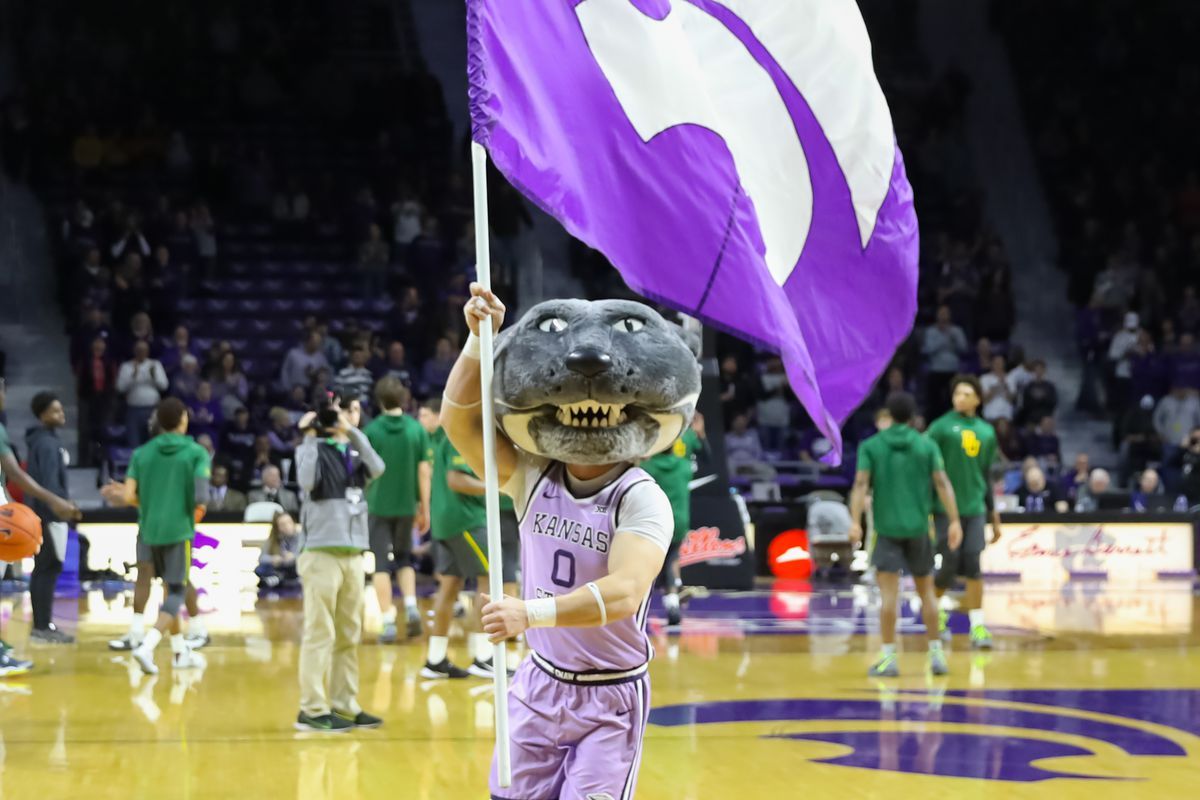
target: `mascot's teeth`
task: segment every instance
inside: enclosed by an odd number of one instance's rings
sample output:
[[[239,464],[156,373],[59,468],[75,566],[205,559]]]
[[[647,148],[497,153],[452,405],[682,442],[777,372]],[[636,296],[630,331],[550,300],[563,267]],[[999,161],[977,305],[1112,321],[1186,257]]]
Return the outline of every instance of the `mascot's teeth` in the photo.
[[[566,426],[585,428],[601,428],[614,427],[626,421],[627,417],[623,404],[602,404],[593,400],[587,400],[578,403],[566,404],[559,407],[556,413],[556,418],[559,423]]]

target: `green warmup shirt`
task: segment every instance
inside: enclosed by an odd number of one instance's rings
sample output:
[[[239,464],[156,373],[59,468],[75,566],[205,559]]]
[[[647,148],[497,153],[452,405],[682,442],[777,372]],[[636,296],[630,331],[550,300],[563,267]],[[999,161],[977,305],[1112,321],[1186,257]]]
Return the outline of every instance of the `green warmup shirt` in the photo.
[[[0,424],[0,456],[11,455],[13,452],[6,428],[3,424]],[[7,480],[4,475],[1,467],[0,469],[0,502],[7,503],[10,499],[7,493]]]
[[[134,451],[126,477],[136,480],[139,509],[139,535],[146,544],[159,546],[192,540],[195,531],[194,515],[196,506],[195,483],[197,478],[208,479],[211,475],[210,459],[206,450],[189,437],[174,433],[162,433]]]
[[[368,511],[373,515],[387,517],[405,517],[414,515],[419,497],[418,471],[419,463],[433,461],[433,444],[429,435],[417,420],[407,415],[394,416],[382,415],[371,422],[364,431],[369,442],[383,460],[386,468],[383,474],[367,486]]]
[[[857,470],[869,473],[871,477],[875,529],[878,534],[893,538],[914,538],[929,534],[929,518],[932,506],[931,475],[944,469],[941,454],[933,443],[907,425],[896,424],[861,443],[858,450]]]
[[[454,471],[477,477],[440,428],[433,438],[436,442],[435,449],[431,498],[431,533],[433,538],[439,540],[451,539],[467,531],[486,528],[486,510],[485,497],[458,493],[449,488],[447,477],[450,472]],[[512,511],[514,507],[510,497],[500,494],[500,509]]]
[[[988,476],[997,453],[997,442],[992,425],[978,417],[968,417],[951,410],[933,422],[925,433],[940,451],[947,474],[954,490],[959,514],[963,517],[986,514],[986,499],[989,488]],[[939,498],[933,497],[934,509],[939,515],[945,512]]]
[[[703,449],[703,444],[695,431],[689,428],[669,449],[652,457],[641,464],[641,468],[651,475],[663,490],[671,504],[674,520],[673,542],[680,542],[686,537],[690,524],[690,492],[689,484],[693,475],[693,455]]]

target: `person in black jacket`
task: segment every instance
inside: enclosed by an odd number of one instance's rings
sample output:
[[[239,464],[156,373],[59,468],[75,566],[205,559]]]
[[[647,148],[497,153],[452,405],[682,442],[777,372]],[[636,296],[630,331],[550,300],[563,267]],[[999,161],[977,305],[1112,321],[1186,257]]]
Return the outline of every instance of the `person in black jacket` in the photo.
[[[36,555],[30,581],[30,592],[33,620],[32,639],[37,642],[52,644],[71,644],[75,638],[59,629],[51,622],[55,589],[66,554],[68,526],[45,503],[33,498],[30,506],[44,522],[44,544]],[[40,424],[26,431],[29,475],[49,491],[64,499],[69,497],[67,478],[68,452],[58,437],[58,429],[66,424],[65,410],[59,400],[52,392],[39,392],[32,400],[31,409]]]

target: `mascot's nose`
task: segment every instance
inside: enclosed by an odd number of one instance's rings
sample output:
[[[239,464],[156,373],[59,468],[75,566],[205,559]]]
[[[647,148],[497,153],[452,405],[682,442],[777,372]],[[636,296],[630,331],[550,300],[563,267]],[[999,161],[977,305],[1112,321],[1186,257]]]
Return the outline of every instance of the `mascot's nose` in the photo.
[[[566,358],[565,362],[568,369],[589,378],[593,378],[611,368],[612,360],[608,354],[590,346],[572,351]]]

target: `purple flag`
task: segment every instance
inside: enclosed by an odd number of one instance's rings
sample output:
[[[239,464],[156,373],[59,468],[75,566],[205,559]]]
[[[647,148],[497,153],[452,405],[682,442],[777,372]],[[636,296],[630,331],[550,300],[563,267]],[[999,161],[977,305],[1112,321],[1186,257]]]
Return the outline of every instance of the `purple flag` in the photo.
[[[912,196],[885,99],[872,70],[869,38],[854,0],[467,0],[473,135],[509,180],[580,239],[604,253],[634,290],[781,354],[794,391],[841,455],[840,422],[861,402],[911,328],[916,308],[918,232]]]

